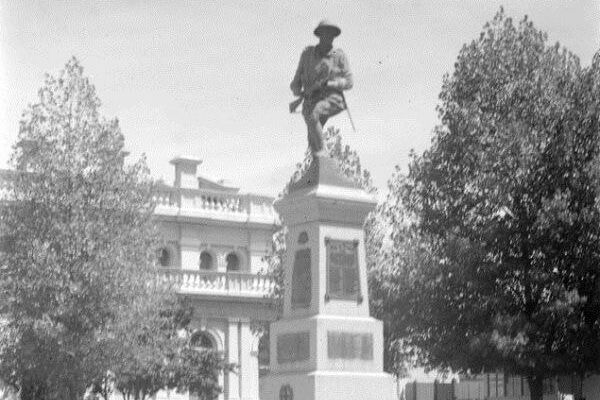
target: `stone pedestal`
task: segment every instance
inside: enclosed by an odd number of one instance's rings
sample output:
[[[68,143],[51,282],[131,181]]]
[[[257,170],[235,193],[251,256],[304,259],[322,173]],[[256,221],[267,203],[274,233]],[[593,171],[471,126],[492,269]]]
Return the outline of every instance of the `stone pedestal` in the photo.
[[[290,188],[290,193],[274,204],[288,230],[287,249],[284,263],[285,273],[285,292],[283,318],[271,325],[270,337],[271,371],[265,382],[262,400],[346,400],[395,399],[395,387],[393,377],[383,372],[383,341],[382,322],[369,316],[369,308],[363,223],[367,214],[377,204],[374,198],[342,175],[333,159],[322,156],[315,158],[303,177]]]

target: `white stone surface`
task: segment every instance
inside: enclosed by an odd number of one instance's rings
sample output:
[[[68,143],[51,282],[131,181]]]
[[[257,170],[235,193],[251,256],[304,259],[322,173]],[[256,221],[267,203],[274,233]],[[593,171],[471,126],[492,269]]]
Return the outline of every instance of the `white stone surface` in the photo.
[[[266,379],[264,385],[264,391],[261,395],[261,400],[279,400],[279,391],[282,386],[288,384],[293,388],[294,399],[355,400],[363,400],[396,399],[394,378],[387,373],[371,373],[327,371],[308,371],[304,373],[275,374]]]
[[[221,374],[219,381],[224,390],[218,400],[259,400],[259,368],[256,348],[258,339],[251,329],[251,322],[274,319],[274,311],[267,296],[273,288],[273,281],[264,274],[266,266],[262,260],[268,249],[273,232],[278,228],[278,219],[272,205],[273,199],[265,196],[242,193],[237,189],[198,176],[197,167],[201,162],[190,157],[178,157],[171,162],[175,167],[175,178],[173,186],[162,185],[158,190],[155,217],[159,223],[161,234],[171,254],[172,264],[163,270],[163,276],[175,284],[181,294],[189,296],[195,309],[191,327],[192,331],[203,331],[213,339],[217,350],[223,352],[228,362],[235,363],[239,368],[236,373]],[[180,400],[198,398],[192,394],[163,391],[156,395],[156,399]],[[229,253],[237,254],[240,263],[239,271],[227,271],[226,258]],[[200,254],[205,250],[212,256],[213,264],[211,270],[200,270]]]
[[[393,377],[383,372],[383,339],[382,322],[369,317],[367,277],[363,223],[367,214],[376,204],[374,197],[359,189],[326,185],[313,181],[305,187],[298,184],[290,194],[276,201],[275,206],[288,230],[286,257],[284,262],[285,290],[283,318],[271,324],[270,333],[271,371],[261,382],[261,400],[279,400],[282,385],[290,385],[293,391],[293,398],[305,400],[370,400],[395,400],[396,385]],[[359,296],[347,299],[334,299],[327,295],[327,240],[339,240],[357,243],[358,263]],[[291,283],[296,250],[311,248],[311,301],[308,307],[300,308],[292,303]],[[348,356],[347,352],[335,357],[328,353],[328,336],[330,332],[352,335],[372,335],[372,356]],[[282,360],[279,364],[277,353],[277,341],[281,334],[308,332],[309,342],[309,352],[308,357],[293,361]],[[343,180],[331,178],[330,171],[319,170],[314,176],[343,184]],[[364,348],[364,344],[359,340],[346,347],[345,341],[341,348]],[[299,239],[304,231],[309,239],[304,243]],[[327,163],[321,161],[319,168],[328,168]],[[300,350],[296,349],[287,354],[296,354]]]

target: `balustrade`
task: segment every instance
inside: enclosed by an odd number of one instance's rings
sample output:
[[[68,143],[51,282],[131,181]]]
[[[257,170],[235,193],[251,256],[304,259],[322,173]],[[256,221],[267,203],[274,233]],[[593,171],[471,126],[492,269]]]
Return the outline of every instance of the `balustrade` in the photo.
[[[180,189],[163,186],[158,188],[154,196],[157,206],[157,212],[172,212],[177,210],[182,214],[188,212],[196,214],[201,213],[208,217],[220,218],[228,216],[235,219],[255,220],[263,222],[276,222],[276,216],[272,204],[273,199],[269,197],[250,194],[231,193],[204,189]]]
[[[176,286],[181,293],[198,294],[218,294],[232,296],[265,297],[274,290],[274,283],[270,276],[258,274],[233,272],[201,271],[174,269],[163,269],[161,272],[162,276],[169,282]]]
[[[179,201],[179,197],[177,192],[169,188],[159,188],[155,193],[154,197],[155,203],[156,201],[157,206],[170,207],[178,207],[180,203]]]

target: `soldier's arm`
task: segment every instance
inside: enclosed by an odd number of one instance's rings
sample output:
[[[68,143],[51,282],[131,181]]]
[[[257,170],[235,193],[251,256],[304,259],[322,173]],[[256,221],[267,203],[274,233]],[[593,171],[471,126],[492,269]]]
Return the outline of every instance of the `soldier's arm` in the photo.
[[[294,77],[290,85],[290,89],[295,96],[302,96],[302,80],[301,80],[303,69],[303,63],[306,51],[305,49],[301,55]]]
[[[339,72],[335,78],[329,81],[327,85],[332,88],[339,90],[348,90],[352,88],[353,84],[353,79],[352,75],[347,58],[345,54],[342,50],[338,49],[338,59],[337,61]]]

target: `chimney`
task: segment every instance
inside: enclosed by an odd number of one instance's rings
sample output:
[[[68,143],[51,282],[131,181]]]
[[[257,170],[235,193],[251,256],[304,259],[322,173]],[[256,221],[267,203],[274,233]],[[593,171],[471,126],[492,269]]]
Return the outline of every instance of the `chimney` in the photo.
[[[186,157],[176,157],[169,162],[175,166],[175,174],[174,187],[179,188],[183,188],[198,189],[197,168],[202,162],[202,160]]]

